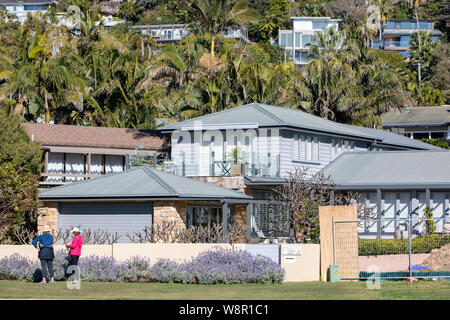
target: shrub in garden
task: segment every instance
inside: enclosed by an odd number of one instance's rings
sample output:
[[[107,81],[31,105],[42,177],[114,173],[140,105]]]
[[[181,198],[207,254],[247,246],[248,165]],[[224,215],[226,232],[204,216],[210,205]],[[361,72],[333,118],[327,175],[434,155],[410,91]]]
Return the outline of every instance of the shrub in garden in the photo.
[[[91,255],[86,257],[80,258],[78,265],[80,269],[80,276],[81,280],[88,281],[111,282],[122,281],[125,273],[123,270],[123,264],[117,262],[114,258],[110,257],[102,257],[95,255]]]
[[[120,271],[122,274],[118,276],[122,278],[126,281],[129,282],[151,281],[150,259],[137,256],[129,259],[124,262]]]
[[[64,280],[65,280],[65,274],[67,266],[68,263],[66,259],[67,255],[67,252],[63,250],[59,250],[55,252],[55,257],[53,263],[54,277],[55,281]]]
[[[174,261],[166,259],[159,259],[151,268],[151,277],[153,281],[165,283],[194,283],[192,275],[192,270],[189,269],[187,263],[178,263]]]
[[[119,262],[111,257],[102,257],[94,255],[80,258],[78,265],[80,269],[80,278],[84,281],[112,281],[145,282],[217,284],[252,283],[283,283],[285,272],[279,265],[268,258],[261,256],[254,256],[245,251],[236,251],[220,248],[216,248],[202,253],[190,261],[186,262],[178,262],[166,259],[161,259],[151,266],[149,258],[133,257],[124,262]],[[41,281],[40,263],[16,254],[0,260],[0,280],[18,280]],[[67,263],[64,250],[55,253],[54,267],[55,275],[55,280],[64,280]]]
[[[35,281],[35,274],[36,270],[40,268],[37,262],[31,260],[31,259],[21,256],[18,254],[13,254],[13,255],[0,259],[0,280],[24,280]]]
[[[408,254],[408,239],[360,239],[358,244],[359,246],[359,256],[379,255],[400,254]],[[450,242],[450,236],[446,236],[436,234],[432,235],[428,235],[418,238],[411,239],[411,252],[414,254],[430,253],[434,249],[438,248]]]
[[[236,251],[220,248],[207,251],[202,253],[187,264],[187,268],[192,274],[195,279],[196,283],[205,284],[213,284],[222,283],[226,284],[241,283],[280,283],[284,280],[285,271],[276,263],[267,257],[259,256],[254,256],[246,251]]]

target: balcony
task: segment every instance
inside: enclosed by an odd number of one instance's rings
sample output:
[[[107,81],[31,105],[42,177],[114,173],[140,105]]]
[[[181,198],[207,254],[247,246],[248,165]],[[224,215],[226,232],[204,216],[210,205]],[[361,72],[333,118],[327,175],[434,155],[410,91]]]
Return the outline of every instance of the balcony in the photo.
[[[192,162],[184,161],[173,161],[169,159],[156,159],[156,163],[154,157],[128,156],[127,168],[132,168],[140,166],[150,166],[162,171],[182,176],[194,177],[209,176],[217,177],[224,176],[241,176],[264,177],[280,177],[280,155],[275,156],[270,154],[262,155],[253,154],[250,160],[245,158],[232,160],[228,159],[224,160],[216,160],[212,154],[208,161],[196,161]],[[183,154],[180,159],[186,158]]]
[[[141,33],[154,39],[160,42],[164,42],[179,41],[188,36],[190,32],[185,24],[170,24],[168,25],[139,25],[131,27],[136,30],[140,30]],[[226,27],[220,34],[224,36],[224,37],[236,39],[243,41],[248,41],[248,32],[246,28],[238,28]]]

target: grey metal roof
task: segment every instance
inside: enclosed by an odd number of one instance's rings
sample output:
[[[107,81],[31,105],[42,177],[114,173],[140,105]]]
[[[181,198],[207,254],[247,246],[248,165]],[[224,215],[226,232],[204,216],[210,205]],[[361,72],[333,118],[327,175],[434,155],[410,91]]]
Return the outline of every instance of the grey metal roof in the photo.
[[[246,185],[262,186],[267,185],[277,185],[285,183],[287,180],[282,178],[262,177],[245,176],[244,179]]]
[[[243,106],[233,108],[180,122],[167,125],[159,128],[164,131],[181,130],[192,130],[197,122],[201,122],[203,129],[224,129],[228,127],[232,128],[240,125],[244,128],[267,127],[288,127],[341,136],[372,141],[376,140],[382,144],[384,143],[397,146],[423,150],[441,150],[440,148],[418,141],[406,138],[398,134],[387,132],[383,130],[370,129],[351,125],[342,124],[309,114],[305,112],[288,108],[255,103],[251,103]]]
[[[429,188],[450,189],[450,151],[387,151],[383,152],[348,152],[344,153],[320,171],[330,178],[340,189],[374,189],[378,188],[391,189],[410,189],[431,187]]]
[[[433,150],[438,151],[442,150],[442,148],[420,141],[412,139],[403,135],[391,132],[384,130],[373,129],[364,127],[354,126],[353,127],[354,130],[358,130],[367,134],[371,134],[382,142],[377,142],[377,145],[384,146],[391,146],[409,148],[423,150]]]
[[[84,199],[133,199],[170,198],[189,199],[219,200],[222,199],[253,199],[251,197],[239,192],[189,178],[178,176],[147,167],[140,167],[133,169],[118,173],[106,175],[98,178],[73,183],[49,189],[40,193],[39,197],[41,200]]]
[[[383,127],[408,126],[422,126],[426,125],[430,126],[449,125],[450,123],[450,105],[441,105],[443,106],[427,107],[418,107],[406,108],[400,112],[401,111],[395,111],[389,112],[381,116]]]

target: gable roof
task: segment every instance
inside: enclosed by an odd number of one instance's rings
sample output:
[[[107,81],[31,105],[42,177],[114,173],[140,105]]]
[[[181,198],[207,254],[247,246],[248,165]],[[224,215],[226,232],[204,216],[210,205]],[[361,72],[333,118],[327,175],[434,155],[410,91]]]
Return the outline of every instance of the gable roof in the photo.
[[[380,144],[385,144],[422,150],[442,150],[435,146],[407,138],[400,135],[382,130],[372,129],[339,123],[322,118],[299,110],[295,110],[285,107],[280,107],[256,103],[252,103],[242,106],[233,108],[161,127],[161,131],[186,130],[193,130],[196,122],[201,122],[203,129],[209,129],[213,130],[220,129],[233,128],[283,127],[301,129],[318,133],[336,135],[349,138],[360,139],[371,141],[376,141]]]
[[[119,128],[67,125],[48,124],[23,123],[24,128],[33,139],[40,142],[43,146],[59,146],[82,147],[113,148],[134,149],[141,145],[144,149],[151,150],[156,150],[160,149],[163,143],[162,134],[158,131],[150,130]]]
[[[320,172],[329,177],[337,185],[338,189],[372,189],[380,188],[389,189],[401,189],[424,188],[426,187],[450,189],[450,151],[386,151],[384,152],[347,152],[342,154],[336,159],[321,170]]]
[[[251,197],[236,191],[200,181],[167,173],[148,167],[140,167],[133,169],[88,180],[86,180],[52,188],[41,192],[39,196],[40,200],[53,200],[88,199],[96,200],[105,199],[141,199],[164,198],[195,199],[213,200],[228,199],[253,199]]]
[[[383,127],[390,127],[413,126],[431,126],[450,125],[450,105],[441,105],[443,106],[425,107],[416,107],[406,108],[401,111],[397,111],[397,110],[386,113],[381,116]]]

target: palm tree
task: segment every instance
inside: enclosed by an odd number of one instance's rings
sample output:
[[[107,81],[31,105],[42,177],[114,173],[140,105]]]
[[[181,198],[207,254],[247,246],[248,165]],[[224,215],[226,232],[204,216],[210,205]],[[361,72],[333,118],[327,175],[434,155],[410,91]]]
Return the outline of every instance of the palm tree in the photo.
[[[417,10],[420,5],[425,4],[429,1],[427,0],[408,0],[408,2],[411,8],[414,10],[416,22],[416,27],[418,39],[418,43],[419,53],[421,50],[421,42],[419,30],[419,25],[418,14]]]
[[[345,40],[345,34],[331,28],[317,34],[314,38],[315,43],[309,47],[309,56],[312,57],[302,74],[297,75],[294,82],[296,92],[300,101],[299,106],[309,112],[316,115],[340,122],[371,126],[377,123],[380,114],[394,108],[400,108],[407,105],[411,105],[412,100],[403,83],[400,72],[377,55],[379,50],[370,49],[366,46],[355,41]]]
[[[215,39],[217,35],[221,31],[229,24],[241,25],[245,25],[256,20],[255,14],[249,9],[246,3],[240,1],[232,5],[234,1],[230,0],[179,0],[179,4],[187,10],[191,15],[193,24],[199,33],[207,33],[211,35],[211,49],[210,53],[212,58],[214,58],[214,53]]]
[[[391,13],[393,9],[392,0],[373,0],[374,5],[378,6],[379,12],[379,17],[378,15],[379,23],[379,49],[382,49],[382,35],[384,30],[384,26],[389,18]]]

